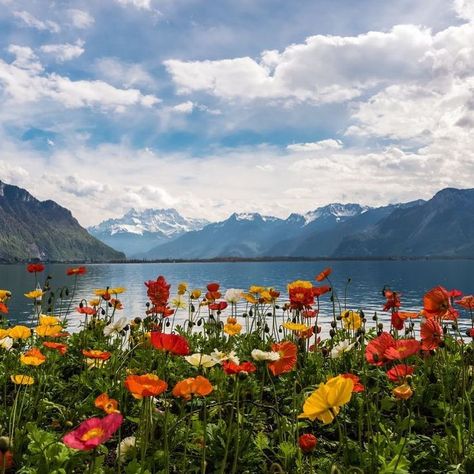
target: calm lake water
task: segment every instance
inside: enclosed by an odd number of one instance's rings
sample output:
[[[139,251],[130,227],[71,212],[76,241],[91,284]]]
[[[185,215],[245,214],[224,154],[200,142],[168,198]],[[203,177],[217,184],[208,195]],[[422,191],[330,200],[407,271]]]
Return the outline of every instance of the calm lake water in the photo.
[[[77,301],[81,298],[91,298],[93,289],[100,288],[122,286],[126,288],[126,292],[120,296],[124,306],[122,314],[130,318],[143,315],[147,299],[144,282],[163,274],[172,286],[172,295],[176,290],[178,282],[185,281],[192,288],[203,288],[211,281],[219,282],[222,288],[247,288],[253,284],[274,287],[286,295],[286,283],[298,279],[313,280],[315,275],[328,265],[334,270],[331,277],[339,297],[342,301],[348,278],[352,279],[347,289],[347,307],[351,309],[364,309],[369,320],[374,311],[380,311],[384,303],[381,291],[385,284],[402,293],[402,310],[417,310],[421,309],[423,293],[437,285],[459,289],[465,294],[474,294],[474,260],[433,261],[360,261],[304,262],[173,263],[104,264],[87,265],[88,273],[78,278]],[[31,302],[22,295],[34,288],[34,275],[27,273],[25,265],[0,265],[0,289],[8,289],[14,294],[9,303],[11,321],[27,323],[32,311]],[[52,287],[72,286],[73,278],[66,276],[67,264],[50,264],[41,276],[41,282],[47,274],[53,276]],[[330,319],[331,310],[328,297],[323,295],[320,322]],[[73,318],[77,323],[82,319],[78,316]]]

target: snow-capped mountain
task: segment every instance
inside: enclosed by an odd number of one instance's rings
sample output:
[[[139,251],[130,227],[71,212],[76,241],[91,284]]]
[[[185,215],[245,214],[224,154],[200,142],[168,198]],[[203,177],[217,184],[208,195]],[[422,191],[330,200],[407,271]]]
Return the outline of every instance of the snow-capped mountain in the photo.
[[[347,219],[364,213],[368,211],[371,207],[350,203],[348,204],[332,203],[308,212],[303,215],[305,221],[305,225],[307,225],[314,221],[329,218],[335,218],[337,222],[343,221]]]
[[[114,248],[123,251],[129,257],[146,252],[157,245],[171,240],[187,232],[202,229],[209,222],[203,219],[186,218],[173,209],[148,209],[142,210],[130,209],[123,217],[106,220],[99,224],[88,229],[91,234]]]

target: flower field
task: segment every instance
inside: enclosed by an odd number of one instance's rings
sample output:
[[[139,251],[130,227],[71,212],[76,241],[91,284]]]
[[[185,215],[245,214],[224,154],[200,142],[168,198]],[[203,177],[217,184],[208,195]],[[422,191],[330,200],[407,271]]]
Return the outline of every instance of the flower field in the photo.
[[[23,296],[31,300],[32,318],[30,327],[9,322],[9,289],[0,289],[0,395],[0,472],[53,474],[86,473],[394,473],[474,473],[474,297],[438,286],[428,291],[420,301],[419,312],[403,311],[403,295],[388,287],[381,291],[380,310],[391,314],[390,324],[380,322],[376,314],[365,314],[362,308],[346,308],[345,290],[332,287],[330,268],[325,269],[311,281],[290,281],[285,294],[268,287],[254,286],[247,289],[223,289],[216,282],[198,290],[183,283],[172,289],[163,276],[144,284],[148,302],[141,315],[128,315],[119,298],[126,288],[91,289],[90,295],[76,295],[77,281],[88,270],[84,267],[69,268],[70,286],[57,289],[40,264],[28,264],[24,277],[30,279],[32,290]],[[330,323],[321,323],[320,301],[324,298],[331,302]],[[68,333],[68,319],[82,317],[80,330]],[[470,322],[468,331],[458,329],[460,317]]]

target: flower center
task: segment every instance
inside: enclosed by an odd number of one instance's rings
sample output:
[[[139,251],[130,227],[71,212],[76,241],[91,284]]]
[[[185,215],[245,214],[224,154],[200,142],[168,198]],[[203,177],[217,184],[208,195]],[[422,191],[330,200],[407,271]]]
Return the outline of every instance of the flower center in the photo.
[[[87,441],[94,438],[101,437],[105,434],[105,432],[102,428],[98,427],[97,428],[93,428],[86,432],[81,438],[82,441]]]

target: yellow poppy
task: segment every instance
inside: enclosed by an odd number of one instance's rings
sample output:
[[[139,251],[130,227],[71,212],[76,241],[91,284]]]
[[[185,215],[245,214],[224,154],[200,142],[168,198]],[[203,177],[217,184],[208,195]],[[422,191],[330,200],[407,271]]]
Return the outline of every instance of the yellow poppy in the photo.
[[[292,331],[304,331],[308,329],[309,329],[309,327],[305,325],[300,323],[286,322],[284,324],[283,322],[283,327]]]
[[[407,384],[403,384],[393,389],[392,392],[395,398],[405,400],[409,399],[413,395],[413,391],[409,385]]]
[[[242,327],[240,324],[236,323],[229,323],[224,325],[224,332],[229,335],[232,336],[240,334]]]
[[[122,293],[126,291],[126,289],[122,287],[118,287],[114,288],[109,288],[109,293],[117,295]]]
[[[0,328],[0,339],[3,339],[9,336],[9,330]]]
[[[245,300],[252,304],[256,304],[258,303],[258,299],[255,298],[252,294],[248,293],[244,293],[242,296]]]
[[[11,292],[8,290],[0,289],[0,302],[2,302],[6,300],[6,299],[11,297]]]
[[[41,337],[55,336],[60,333],[62,332],[62,326],[55,324],[57,325],[40,325],[36,327],[35,331],[38,336]]]
[[[266,288],[262,286],[260,286],[252,285],[251,287],[250,285],[249,292],[252,293],[259,294],[266,290]]]
[[[101,297],[110,294],[110,291],[106,289],[95,289],[94,292],[95,295]]]
[[[180,282],[178,286],[178,295],[184,295],[187,290],[188,286],[189,285],[185,282]]]
[[[12,382],[15,384],[20,385],[31,385],[35,382],[34,378],[27,375],[17,374],[18,375],[13,375],[10,377]]]
[[[360,328],[362,324],[362,318],[361,318],[359,313],[355,311],[349,310],[348,310],[341,313],[341,317],[345,328],[348,329],[352,330],[356,330]]]
[[[24,296],[30,299],[37,299],[42,297],[43,293],[44,292],[40,289],[35,289],[37,290],[34,290],[24,294]]]
[[[100,305],[100,299],[96,298],[91,300],[90,299],[89,304],[90,306],[95,307]]]
[[[54,316],[50,316],[42,314],[39,317],[39,325],[50,326],[58,325],[59,324],[59,320],[58,318]]]
[[[191,298],[194,299],[198,299],[201,295],[201,290],[197,289],[193,289],[195,290],[192,290],[191,294]]]
[[[320,384],[318,388],[307,398],[303,406],[303,413],[297,416],[300,418],[307,418],[313,421],[317,419],[326,424],[331,423],[340,410],[340,407],[346,404],[350,401],[354,384],[353,380],[340,375],[330,379],[325,383]]]
[[[39,349],[35,348],[32,348],[25,353],[20,356],[20,362],[26,365],[37,366],[38,366],[42,364],[46,361],[46,356],[43,355]]]
[[[8,330],[8,336],[15,340],[20,339],[26,339],[30,337],[31,335],[31,331],[28,327],[20,325],[18,325]]]

